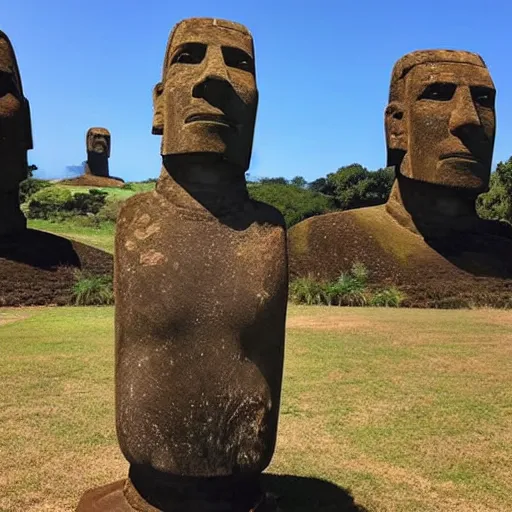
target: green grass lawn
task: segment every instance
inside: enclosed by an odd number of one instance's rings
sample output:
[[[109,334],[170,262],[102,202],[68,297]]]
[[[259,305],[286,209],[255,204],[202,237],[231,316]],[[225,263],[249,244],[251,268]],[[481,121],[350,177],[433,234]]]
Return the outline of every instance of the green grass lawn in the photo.
[[[112,253],[114,252],[114,240],[115,228],[114,223],[104,223],[99,227],[80,226],[76,221],[72,219],[55,222],[41,219],[28,219],[27,224],[29,228],[45,231],[59,235],[69,239],[78,241],[83,243],[103,250]]]
[[[29,228],[45,231],[52,233],[93,246],[111,253],[114,251],[114,240],[115,228],[114,223],[105,222],[97,227],[80,225],[83,218],[77,217],[59,221],[53,221],[38,219],[28,219],[27,223]],[[154,189],[155,183],[133,183],[131,190],[127,189],[110,187],[86,187],[71,186],[56,184],[54,186],[67,189],[74,193],[84,193],[92,188],[96,188],[107,192],[112,199],[121,201],[127,199],[135,194],[149,191]]]
[[[303,477],[286,486],[287,477],[273,477],[275,490],[282,495],[282,512],[342,511],[340,497],[351,495],[364,511],[512,511],[512,312],[495,310],[409,310],[289,306],[286,360],[277,450],[267,473]],[[117,447],[114,419],[113,307],[97,308],[42,308],[0,309],[0,380],[3,389],[0,398],[0,511],[72,511],[84,490],[126,477],[127,465]],[[314,479],[325,480],[331,492],[321,492]]]
[[[63,185],[55,182],[54,186],[67,189],[73,194],[78,193],[85,193],[92,189],[97,189],[108,193],[109,197],[117,199],[126,199],[137,193],[145,192],[153,190],[155,187],[155,183],[143,183],[140,182],[136,183],[130,183],[131,189],[114,187],[95,187],[81,186]]]

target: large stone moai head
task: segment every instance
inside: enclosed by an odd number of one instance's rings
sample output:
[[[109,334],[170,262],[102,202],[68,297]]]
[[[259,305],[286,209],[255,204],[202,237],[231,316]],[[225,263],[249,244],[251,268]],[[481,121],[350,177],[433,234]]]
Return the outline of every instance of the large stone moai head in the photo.
[[[0,31],[0,236],[11,235],[26,229],[26,220],[19,207],[19,186],[22,181],[27,178],[27,151],[33,148],[29,101],[24,97],[21,79],[13,47],[6,34]]]
[[[111,144],[111,137],[110,133],[107,129],[99,127],[89,128],[86,135],[87,157],[87,172],[96,176],[109,177],[108,160],[110,156]]]
[[[388,106],[385,113],[386,140],[389,166],[395,166],[397,173],[414,180],[461,189],[474,196],[488,189],[495,134],[495,88],[486,65],[479,55],[463,51],[441,50],[427,50],[408,53],[395,64],[392,74]]]
[[[161,154],[165,157],[188,155],[203,155],[215,160],[221,160],[243,171],[249,169],[258,99],[255,75],[253,40],[248,30],[238,23],[210,18],[191,18],[178,23],[170,34],[164,61],[162,81],[155,86],[153,94],[154,108],[153,133],[162,135]]]
[[[24,96],[21,79],[13,47],[6,34],[0,31],[0,166],[1,170],[0,183],[0,191],[6,191],[17,190],[20,182],[27,178],[27,151],[33,149],[29,102]]]

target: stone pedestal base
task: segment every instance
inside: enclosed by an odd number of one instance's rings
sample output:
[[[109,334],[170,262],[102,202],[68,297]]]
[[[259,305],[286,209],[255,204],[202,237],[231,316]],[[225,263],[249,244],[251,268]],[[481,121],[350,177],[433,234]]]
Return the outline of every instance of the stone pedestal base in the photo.
[[[223,500],[210,500],[204,496],[190,496],[177,498],[175,503],[170,503],[168,499],[165,505],[156,507],[144,500],[130,480],[131,479],[122,480],[94,489],[85,492],[79,503],[76,512],[279,512],[273,499],[262,494],[257,500],[250,499],[246,500],[253,503],[244,503],[240,496],[236,496],[235,502],[230,503]]]

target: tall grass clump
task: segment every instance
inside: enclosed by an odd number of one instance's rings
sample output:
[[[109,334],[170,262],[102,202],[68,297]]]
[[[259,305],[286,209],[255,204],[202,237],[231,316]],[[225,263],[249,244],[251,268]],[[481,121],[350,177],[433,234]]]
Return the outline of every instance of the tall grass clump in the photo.
[[[72,291],[74,305],[81,306],[104,305],[112,305],[114,301],[113,281],[111,276],[107,275],[88,275],[82,272],[78,272],[75,276],[76,281]]]
[[[336,281],[318,281],[311,277],[299,278],[290,283],[290,292],[289,297],[292,302],[300,304],[315,305],[324,304],[330,306],[374,306],[399,307],[405,298],[405,294],[395,287],[387,288],[371,291],[368,286],[369,271],[363,263],[355,262],[352,266],[350,272],[342,273]]]
[[[370,306],[381,307],[399,307],[405,298],[405,294],[395,287],[393,285],[392,287],[380,290],[376,292],[373,296],[370,301]]]
[[[289,284],[289,296],[291,301],[299,304],[314,305],[322,304],[324,299],[324,289],[323,284],[310,277],[297,278]]]

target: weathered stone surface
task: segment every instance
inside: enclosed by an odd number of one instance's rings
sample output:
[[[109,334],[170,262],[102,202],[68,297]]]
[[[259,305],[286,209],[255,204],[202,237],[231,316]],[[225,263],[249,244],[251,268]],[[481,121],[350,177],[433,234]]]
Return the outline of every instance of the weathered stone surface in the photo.
[[[111,134],[107,129],[99,127],[89,128],[86,136],[87,158],[84,175],[68,180],[62,180],[61,183],[77,186],[116,187],[122,187],[125,181],[120,178],[112,177],[109,174],[108,158],[110,158],[111,144]]]
[[[0,31],[0,237],[13,235],[26,229],[26,220],[20,209],[19,200],[19,185],[27,176],[27,151],[33,148],[29,102],[24,96],[21,77],[13,47],[7,35]]]
[[[268,205],[249,200],[244,176],[250,161],[257,100],[252,39],[246,28],[231,22],[201,18],[182,21],[171,34],[164,63],[163,81],[154,88],[154,133],[162,134],[163,167],[155,191],[134,196],[125,202],[117,221],[115,259],[116,309],[116,406],[118,443],[130,464],[130,480],[143,502],[137,510],[245,511],[263,510],[259,476],[270,462],[275,445],[282,376],[287,289],[287,264],[285,223],[280,213]],[[91,494],[86,510],[105,510]]]
[[[439,294],[450,294],[454,290],[449,284],[464,284],[469,293],[478,277],[505,279],[512,277],[512,231],[506,223],[479,219],[475,210],[476,196],[488,188],[495,133],[494,85],[483,61],[478,55],[464,51],[429,50],[410,53],[398,61],[392,73],[390,100],[385,113],[388,165],[396,168],[396,179],[389,200],[386,205],[324,215],[308,219],[293,227],[289,232],[290,272],[292,277],[311,274],[320,278],[334,279],[342,272],[347,272],[355,260],[366,263],[374,282],[412,286],[418,294],[424,282],[427,290],[432,284]],[[490,289],[501,286],[492,280]],[[438,287],[444,282],[444,291]]]

